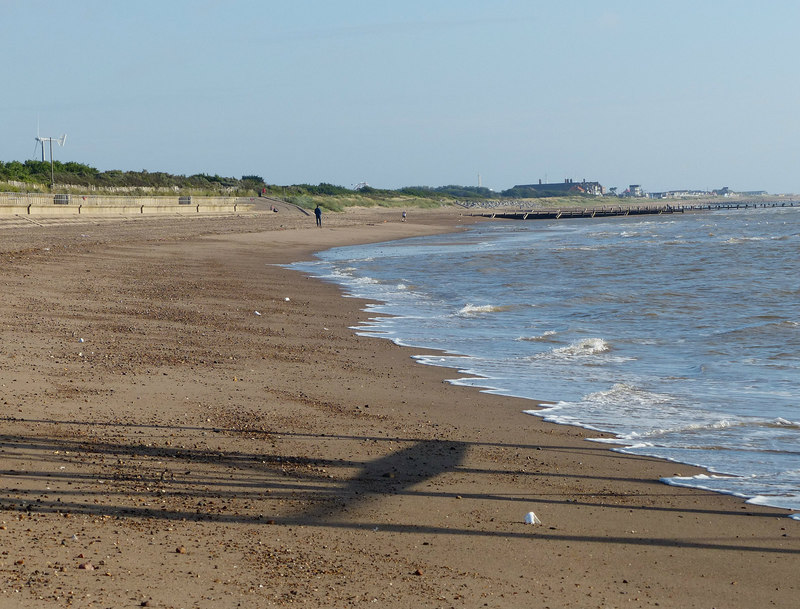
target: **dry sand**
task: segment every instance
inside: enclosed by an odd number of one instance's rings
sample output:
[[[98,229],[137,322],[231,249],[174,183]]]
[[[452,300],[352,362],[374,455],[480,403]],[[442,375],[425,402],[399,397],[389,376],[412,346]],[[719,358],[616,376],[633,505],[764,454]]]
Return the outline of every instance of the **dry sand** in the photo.
[[[411,351],[384,340],[355,336],[350,328],[365,318],[360,300],[342,298],[337,288],[273,265],[308,258],[315,249],[452,230],[469,221],[456,210],[413,211],[402,224],[397,211],[360,211],[325,215],[322,230],[310,218],[284,210],[228,217],[26,220],[0,219],[3,298],[0,308],[0,402],[3,406],[0,452],[0,607],[352,607],[796,607],[800,562],[800,524],[781,511],[746,504],[736,498],[665,486],[659,477],[698,470],[647,458],[621,456],[587,440],[585,430],[548,424],[520,412],[532,403],[444,383],[456,372],[414,364]],[[522,519],[535,510],[543,525],[525,525]]]

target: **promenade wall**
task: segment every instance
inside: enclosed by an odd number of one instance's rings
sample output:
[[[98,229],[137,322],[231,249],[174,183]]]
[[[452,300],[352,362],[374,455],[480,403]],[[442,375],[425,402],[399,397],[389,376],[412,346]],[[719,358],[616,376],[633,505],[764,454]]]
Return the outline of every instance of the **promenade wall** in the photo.
[[[235,197],[163,196],[129,196],[20,193],[0,193],[0,215],[22,215],[55,217],[77,215],[111,216],[116,215],[161,214],[229,213],[251,210],[253,206]]]

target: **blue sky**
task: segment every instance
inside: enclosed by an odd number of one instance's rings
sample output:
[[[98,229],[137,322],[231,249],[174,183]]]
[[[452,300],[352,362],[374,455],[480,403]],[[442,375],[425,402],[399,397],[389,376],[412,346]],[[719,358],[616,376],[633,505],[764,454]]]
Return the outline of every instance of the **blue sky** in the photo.
[[[179,174],[260,175],[275,184],[328,182],[348,187],[362,181],[388,188],[417,185],[478,184],[499,190],[534,181],[597,180],[609,187],[639,183],[648,191],[729,186],[734,189],[800,193],[800,80],[797,66],[799,1],[675,0],[547,0],[283,0],[136,0],[0,0],[4,94],[0,99],[0,161],[32,159],[38,119],[41,136],[69,135],[65,147],[54,150],[56,159],[82,162],[101,169],[164,171]]]

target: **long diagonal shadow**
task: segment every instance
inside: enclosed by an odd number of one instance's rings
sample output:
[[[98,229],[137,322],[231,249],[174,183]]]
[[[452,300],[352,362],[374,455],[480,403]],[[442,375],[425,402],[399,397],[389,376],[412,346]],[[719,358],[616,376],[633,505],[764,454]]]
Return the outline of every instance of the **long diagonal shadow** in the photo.
[[[153,504],[123,504],[116,501],[103,505],[78,499],[86,490],[78,490],[75,497],[65,489],[54,492],[55,498],[32,497],[22,502],[0,497],[0,509],[58,513],[70,512],[129,518],[154,518],[164,520],[194,520],[238,524],[285,524],[357,530],[371,530],[378,524],[383,532],[515,538],[673,547],[799,555],[800,549],[708,541],[575,535],[544,529],[507,530],[499,531],[436,526],[422,523],[384,523],[355,522],[343,512],[375,500],[395,495],[442,496],[413,487],[447,473],[468,471],[462,465],[470,443],[433,440],[422,440],[380,458],[365,462],[354,459],[327,462],[330,467],[361,468],[342,485],[312,486],[317,477],[300,474],[300,479],[285,485],[286,493],[307,493],[315,507],[292,516],[269,518],[261,514],[233,512],[224,508],[213,512],[188,506],[165,509]],[[232,481],[227,475],[187,480],[180,494],[186,497],[228,499],[241,496],[243,488],[254,492],[264,488],[264,474],[274,471],[274,464],[288,462],[286,457],[171,448],[52,438],[29,438],[0,435],[0,445],[32,448],[38,452],[52,454],[53,450],[87,451],[125,458],[143,454],[177,463],[209,462],[233,468],[241,474]],[[97,474],[72,472],[57,474],[51,470],[7,470],[0,475],[33,479],[92,480]],[[140,498],[153,496],[153,489],[120,490],[120,500],[126,494]],[[516,500],[506,496],[478,495],[476,499]],[[146,475],[137,482],[150,484],[158,481]],[[115,491],[107,487],[101,494],[108,499]],[[228,492],[222,489],[230,483],[234,485]],[[256,498],[245,490],[245,497]],[[278,480],[272,475],[271,485]],[[40,496],[41,489],[32,493]],[[302,459],[289,458],[299,463]]]
[[[412,492],[411,487],[445,473],[454,471],[463,463],[468,447],[467,443],[439,440],[421,440],[407,447],[389,454],[381,458],[369,461],[337,491],[334,498],[283,522],[297,524],[312,521],[337,521],[343,508],[351,509],[376,498]]]
[[[359,530],[370,530],[375,528],[375,523],[354,522],[340,519],[341,508],[351,508],[379,497],[400,494],[417,494],[411,487],[442,474],[459,469],[465,458],[468,443],[432,440],[424,440],[376,460],[370,461],[341,489],[339,506],[321,506],[292,518],[277,520],[282,524],[291,524]],[[750,547],[742,545],[688,540],[570,535],[549,530],[540,532],[502,531],[479,531],[445,528],[420,524],[380,523],[380,530],[387,532],[427,534],[481,535],[488,537],[520,538],[598,543],[618,543],[628,545],[675,547],[702,549],[748,551],[794,555],[800,554],[800,550],[791,548]]]

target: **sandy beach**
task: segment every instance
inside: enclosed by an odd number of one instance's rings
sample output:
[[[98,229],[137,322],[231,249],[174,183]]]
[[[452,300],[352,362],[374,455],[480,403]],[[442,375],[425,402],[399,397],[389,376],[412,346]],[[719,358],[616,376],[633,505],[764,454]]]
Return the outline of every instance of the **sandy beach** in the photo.
[[[533,403],[448,384],[455,371],[418,365],[410,357],[420,352],[380,339],[356,336],[350,328],[366,318],[362,300],[343,298],[338,288],[276,265],[310,258],[314,251],[336,246],[457,230],[473,221],[458,209],[412,210],[404,223],[398,210],[358,210],[324,215],[322,229],[314,228],[314,218],[286,209],[230,216],[20,220],[0,217],[3,298],[0,307],[0,400],[3,404],[0,452],[0,608],[101,607],[221,608],[302,607],[603,607],[796,607],[800,562],[800,524],[780,510],[751,505],[733,497],[667,486],[659,478],[701,470],[653,459],[620,455],[586,439],[590,431],[545,423],[523,412]],[[523,522],[531,510],[542,520],[539,526]]]

